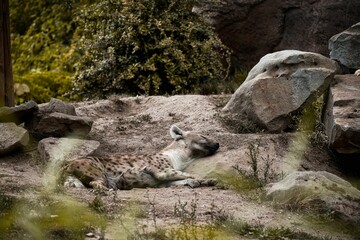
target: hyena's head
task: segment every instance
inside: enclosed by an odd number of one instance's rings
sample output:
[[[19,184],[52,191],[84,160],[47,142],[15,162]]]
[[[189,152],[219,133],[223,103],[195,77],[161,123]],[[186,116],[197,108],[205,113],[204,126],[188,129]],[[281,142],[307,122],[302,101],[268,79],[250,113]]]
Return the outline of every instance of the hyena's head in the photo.
[[[193,132],[189,131],[184,131],[174,125],[170,129],[170,134],[174,141],[167,147],[162,152],[166,154],[172,159],[176,159],[177,165],[181,163],[184,167],[192,161],[196,159],[214,154],[219,148],[219,143],[204,136],[198,133]]]

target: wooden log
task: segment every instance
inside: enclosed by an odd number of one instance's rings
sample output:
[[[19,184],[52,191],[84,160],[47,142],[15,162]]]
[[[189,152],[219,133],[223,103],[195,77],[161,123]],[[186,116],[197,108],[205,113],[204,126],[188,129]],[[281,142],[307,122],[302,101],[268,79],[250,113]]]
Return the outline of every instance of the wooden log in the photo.
[[[0,3],[0,106],[14,106],[14,89],[12,71],[11,53],[10,32],[9,6],[9,0],[1,0]]]

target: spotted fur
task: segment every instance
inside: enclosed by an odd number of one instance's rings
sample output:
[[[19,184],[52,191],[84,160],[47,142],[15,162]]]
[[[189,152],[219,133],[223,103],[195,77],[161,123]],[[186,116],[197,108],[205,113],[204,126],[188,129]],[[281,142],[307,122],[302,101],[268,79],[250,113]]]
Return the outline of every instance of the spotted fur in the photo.
[[[208,183],[206,180],[197,180],[191,175],[183,171],[188,165],[196,159],[211,155],[215,153],[219,147],[219,143],[215,142],[200,134],[182,130],[176,126],[170,127],[170,134],[173,138],[173,142],[159,153],[150,155],[117,155],[106,157],[101,157],[89,156],[73,160],[68,163],[65,168],[66,172],[74,176],[86,186],[98,189],[124,189],[152,187],[158,187],[163,185],[180,184],[187,184],[191,186],[195,186]]]

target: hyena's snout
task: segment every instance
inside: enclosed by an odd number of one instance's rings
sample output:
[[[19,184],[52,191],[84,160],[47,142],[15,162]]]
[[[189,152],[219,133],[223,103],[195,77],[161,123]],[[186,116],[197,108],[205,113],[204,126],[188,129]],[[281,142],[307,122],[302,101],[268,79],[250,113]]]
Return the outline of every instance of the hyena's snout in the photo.
[[[213,142],[209,144],[208,147],[209,155],[212,155],[213,154],[219,149],[220,145],[218,142]]]
[[[197,145],[193,150],[193,155],[200,157],[212,155],[219,149],[220,145],[218,142],[210,141],[206,141],[208,142],[204,142],[197,144],[195,145]]]

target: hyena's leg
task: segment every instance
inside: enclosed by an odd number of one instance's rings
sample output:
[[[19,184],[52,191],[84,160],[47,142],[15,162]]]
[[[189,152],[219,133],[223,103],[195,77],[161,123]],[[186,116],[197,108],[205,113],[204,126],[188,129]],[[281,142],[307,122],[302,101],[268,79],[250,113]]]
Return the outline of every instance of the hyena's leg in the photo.
[[[210,186],[215,186],[217,183],[218,182],[214,179],[185,179],[183,180],[178,180],[169,182],[163,185],[163,186],[167,187],[172,186],[189,186],[193,188],[199,187]]]
[[[91,187],[97,189],[107,189],[107,182],[106,178],[104,174],[104,167],[102,163],[96,158],[91,157],[87,157],[85,158],[84,158],[73,160],[68,163],[66,167],[66,172],[73,175],[77,178],[86,186]]]
[[[152,176],[159,181],[169,181],[182,180],[190,178],[194,178],[193,176],[187,173],[170,168],[166,168],[162,169],[151,167],[146,167],[144,170],[144,171]]]

